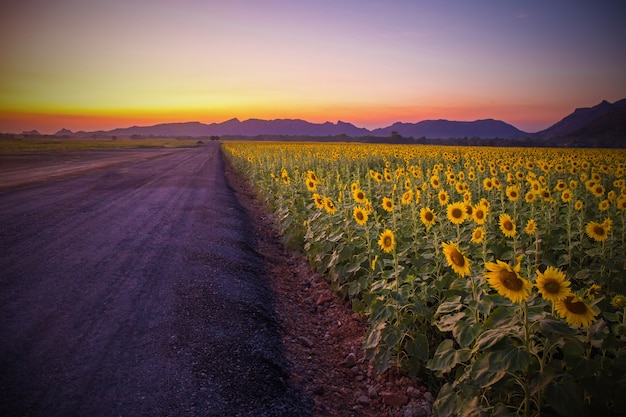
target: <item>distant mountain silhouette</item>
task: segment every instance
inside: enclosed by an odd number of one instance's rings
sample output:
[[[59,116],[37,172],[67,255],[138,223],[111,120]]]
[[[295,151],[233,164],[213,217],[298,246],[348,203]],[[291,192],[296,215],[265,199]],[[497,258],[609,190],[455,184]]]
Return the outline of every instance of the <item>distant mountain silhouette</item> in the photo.
[[[273,120],[251,119],[241,121],[235,118],[219,123],[204,124],[199,122],[171,123],[158,124],[153,126],[136,126],[103,131],[74,133],[66,129],[61,129],[55,136],[72,137],[112,136],[127,137],[192,137],[229,136],[270,138],[274,136],[289,137],[318,137],[327,140],[343,140],[347,137],[370,141],[382,141],[392,143],[403,143],[424,142],[424,138],[439,140],[460,139],[466,138],[474,144],[476,140],[501,138],[527,146],[625,146],[620,144],[626,140],[626,98],[614,103],[603,101],[594,107],[580,108],[545,130],[535,133],[526,133],[503,121],[491,119],[470,121],[428,120],[415,123],[397,122],[388,127],[370,130],[340,121],[336,122],[314,123],[299,119],[277,119]]]
[[[441,120],[429,120],[416,123],[396,123],[388,127],[371,131],[367,129],[357,127],[350,123],[339,121],[335,123],[328,122],[322,123],[313,123],[298,119],[279,119],[271,120],[249,119],[242,122],[235,118],[220,123],[204,124],[199,122],[173,123],[160,124],[152,126],[136,126],[105,131],[86,132],[82,131],[74,133],[64,128],[54,135],[61,136],[91,136],[95,135],[108,136],[186,136],[190,137],[211,136],[253,136],[266,135],[289,136],[323,136],[327,137],[343,135],[353,137],[373,136],[388,137],[394,133],[406,137],[453,138],[471,137],[486,138],[520,138],[529,135],[513,126],[501,121],[490,119],[471,122],[464,122]]]
[[[566,135],[565,139],[569,140],[571,146],[610,147],[618,147],[622,148],[626,146],[626,99],[614,103],[614,108],[607,113],[594,119],[579,129]]]
[[[614,110],[626,106],[626,98],[612,104],[606,101],[603,101],[595,106],[587,108],[578,108],[572,113],[550,127],[542,131],[535,133],[534,136],[542,138],[549,138],[564,137],[583,128],[588,124],[595,121],[599,118],[612,112]]]
[[[36,130],[32,130],[30,131],[26,131],[22,132],[22,135],[27,136],[40,136],[40,133]]]
[[[115,129],[108,131],[86,132],[77,132],[71,135],[78,136],[103,135],[110,136],[130,136],[134,135],[145,136],[187,136],[191,137],[210,136],[226,136],[230,135],[245,136],[272,135],[334,136],[343,135],[356,137],[370,134],[369,130],[357,127],[349,123],[339,121],[335,124],[328,122],[319,124],[297,119],[280,119],[272,120],[250,119],[242,122],[235,118],[219,123],[205,124],[198,122],[176,123],[169,123],[143,127],[137,126]],[[68,130],[64,129],[62,134],[66,135]]]
[[[416,123],[403,123],[399,122],[385,128],[377,129],[372,131],[372,135],[377,136],[389,136],[394,132],[405,137],[415,137],[438,138],[444,139],[449,138],[478,137],[476,138],[499,138],[518,139],[529,135],[509,124],[502,121],[489,119],[470,122],[462,121],[434,120],[427,120]]]

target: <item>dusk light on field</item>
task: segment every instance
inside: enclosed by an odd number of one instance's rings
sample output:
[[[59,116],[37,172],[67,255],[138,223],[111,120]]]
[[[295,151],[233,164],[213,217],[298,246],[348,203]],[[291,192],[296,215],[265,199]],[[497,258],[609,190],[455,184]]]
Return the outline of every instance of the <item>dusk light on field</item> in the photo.
[[[579,107],[593,106],[603,100],[614,101],[626,97],[626,4],[622,1],[317,1],[83,0],[25,0],[0,4],[0,132],[18,132],[35,129],[42,133],[54,133],[60,129],[93,130],[168,122],[220,122],[233,118],[301,118],[316,123],[341,120],[370,129],[387,126],[397,121],[414,122],[427,119],[472,120],[491,118],[503,120],[528,133],[543,130]]]

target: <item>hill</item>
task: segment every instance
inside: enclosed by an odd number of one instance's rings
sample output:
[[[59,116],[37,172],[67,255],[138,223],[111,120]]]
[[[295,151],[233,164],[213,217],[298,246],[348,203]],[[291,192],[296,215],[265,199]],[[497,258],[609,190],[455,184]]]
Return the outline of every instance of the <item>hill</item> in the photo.
[[[529,135],[509,124],[502,121],[489,119],[470,122],[460,121],[436,120],[427,120],[416,123],[396,123],[388,127],[371,131],[373,136],[389,136],[394,132],[405,137],[416,137],[437,138],[441,139],[454,138],[472,137],[485,139],[490,138],[497,138],[518,139]]]
[[[596,106],[585,108],[578,108],[572,113],[550,127],[534,134],[535,137],[544,138],[551,138],[564,137],[573,133],[581,129],[590,123],[596,121],[609,113],[626,105],[626,98],[614,103],[603,101]]]
[[[225,136],[231,135],[244,136],[271,135],[294,135],[317,136],[328,136],[345,135],[355,137],[367,135],[371,132],[366,129],[357,127],[351,124],[340,121],[333,123],[327,122],[319,124],[297,119],[278,119],[272,120],[250,119],[241,122],[235,118],[219,123],[205,124],[198,122],[174,123],[168,123],[151,126],[135,126],[127,128],[119,128],[108,131],[86,132],[77,132],[72,134],[76,136],[104,135],[109,136],[170,136],[179,137],[183,136],[192,137]],[[67,134],[67,130],[63,129],[64,134]]]

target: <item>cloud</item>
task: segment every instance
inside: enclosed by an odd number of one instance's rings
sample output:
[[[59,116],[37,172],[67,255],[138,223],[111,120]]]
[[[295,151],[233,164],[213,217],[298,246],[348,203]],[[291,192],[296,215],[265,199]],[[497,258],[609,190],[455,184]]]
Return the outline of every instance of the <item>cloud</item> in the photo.
[[[529,13],[525,13],[521,12],[523,13],[518,13],[515,17],[518,19],[523,19],[527,18],[531,16]]]

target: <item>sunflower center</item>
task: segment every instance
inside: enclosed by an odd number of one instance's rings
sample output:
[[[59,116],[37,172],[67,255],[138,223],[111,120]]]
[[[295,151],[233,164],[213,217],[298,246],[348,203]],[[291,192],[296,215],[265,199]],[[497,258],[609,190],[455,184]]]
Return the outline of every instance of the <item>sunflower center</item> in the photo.
[[[573,297],[569,297],[564,300],[564,302],[565,306],[569,312],[580,315],[585,314],[587,310],[587,307],[584,302],[580,301],[576,301],[572,302]]]
[[[463,217],[463,210],[462,210],[458,208],[454,208],[451,212],[451,216],[456,219],[459,219]]]
[[[547,293],[554,294],[558,294],[561,288],[560,284],[553,280],[549,280],[551,281],[546,282],[544,286],[544,288]]]
[[[453,251],[450,255],[450,257],[454,264],[460,267],[462,267],[465,265],[465,261],[464,257],[461,253],[457,251]]]
[[[392,238],[389,236],[385,236],[383,239],[383,246],[386,247],[391,247],[392,245]]]
[[[477,210],[474,214],[477,219],[482,219],[484,216],[484,212],[480,210]]]
[[[520,291],[523,287],[523,282],[518,278],[516,273],[512,271],[500,271],[500,280],[503,285],[508,289],[514,291]]]
[[[430,222],[431,221],[433,220],[433,213],[429,212],[426,212],[424,217],[425,217],[426,220]]]
[[[357,199],[359,200],[363,200],[365,196],[364,195],[363,193],[359,192],[357,194]]]
[[[503,228],[508,231],[512,231],[513,229],[513,223],[507,220],[503,224]]]
[[[360,211],[359,210],[356,214],[356,218],[360,221],[362,221],[364,218],[364,216],[362,212]]]
[[[605,231],[603,227],[600,225],[595,225],[593,229],[594,233],[599,236],[603,236],[605,235]]]

